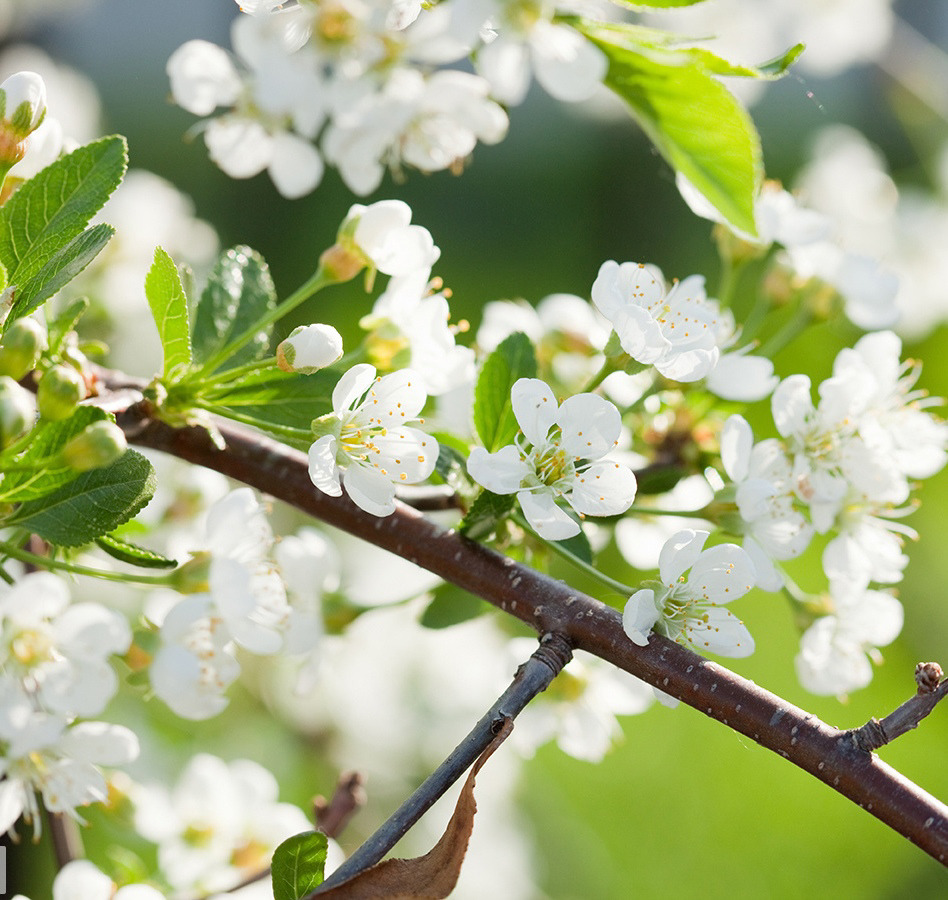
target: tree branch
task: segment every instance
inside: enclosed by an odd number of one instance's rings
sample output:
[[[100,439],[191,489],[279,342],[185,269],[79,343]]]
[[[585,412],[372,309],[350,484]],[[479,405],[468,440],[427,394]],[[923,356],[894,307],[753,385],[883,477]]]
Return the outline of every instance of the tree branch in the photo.
[[[312,516],[410,560],[526,622],[540,633],[559,632],[573,645],[614,664],[777,753],[846,796],[944,864],[948,863],[948,808],[870,753],[856,746],[847,732],[832,727],[719,665],[655,634],[646,647],[635,646],[624,633],[620,613],[599,601],[438,526],[401,504],[393,515],[380,519],[363,512],[345,496],[331,497],[315,489],[309,480],[306,456],[244,429],[220,423],[226,449],[216,449],[201,428],[176,428],[149,418],[147,406],[136,403],[116,416],[132,443],[159,450],[226,474],[290,504]]]
[[[349,880],[379,862],[397,842],[475,761],[493,740],[506,721],[514,719],[534,697],[545,690],[571,657],[570,645],[558,634],[545,634],[537,651],[517,671],[511,684],[465,738],[445,760],[375,833],[371,836],[315,891],[313,896]]]

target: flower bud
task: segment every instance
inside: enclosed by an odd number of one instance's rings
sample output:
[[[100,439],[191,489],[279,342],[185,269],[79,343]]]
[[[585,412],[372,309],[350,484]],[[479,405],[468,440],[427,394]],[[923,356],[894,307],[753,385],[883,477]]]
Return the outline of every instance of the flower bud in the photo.
[[[10,76],[0,84],[0,105],[5,130],[16,136],[19,141],[31,134],[42,122],[46,114],[46,88],[42,77],[35,72],[21,71]]]
[[[82,472],[107,466],[119,459],[125,452],[127,448],[126,436],[117,425],[110,421],[100,420],[90,426],[66,443],[61,452],[61,458],[64,464],[77,471]]]
[[[42,353],[47,347],[47,332],[36,320],[29,318],[21,318],[14,321],[0,340],[0,374],[19,380],[29,371],[34,368]]]
[[[35,404],[33,396],[8,376],[0,376],[0,448],[5,448],[32,426],[35,418]]]
[[[26,154],[26,139],[42,122],[46,114],[46,89],[42,78],[34,72],[18,72],[0,83],[0,169],[4,174]]]
[[[279,368],[284,371],[311,374],[330,365],[341,357],[343,352],[342,338],[334,327],[322,323],[297,327],[277,348],[277,360]]]
[[[37,391],[37,398],[40,415],[44,418],[55,421],[67,418],[86,394],[82,377],[73,367],[57,365],[46,372],[40,380]]]

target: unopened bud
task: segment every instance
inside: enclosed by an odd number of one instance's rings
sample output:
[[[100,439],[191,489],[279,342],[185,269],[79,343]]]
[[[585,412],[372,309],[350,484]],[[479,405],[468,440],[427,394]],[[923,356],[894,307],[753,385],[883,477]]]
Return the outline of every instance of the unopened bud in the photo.
[[[181,594],[202,593],[209,591],[210,580],[211,554],[207,551],[194,553],[191,559],[169,574],[169,585]]]
[[[8,78],[0,84],[0,168],[5,172],[13,165],[22,159],[26,151],[26,139],[42,122],[46,114],[46,88],[42,78],[34,72],[18,72]]]
[[[27,136],[40,126],[46,114],[46,88],[42,77],[35,72],[21,71],[10,76],[0,84],[0,109],[5,127],[20,139]]]
[[[277,348],[277,364],[282,371],[311,374],[337,361],[343,355],[343,343],[339,332],[332,326],[323,323],[297,327]]]
[[[34,368],[42,353],[47,347],[47,332],[36,320],[29,318],[20,318],[11,324],[0,340],[0,374],[19,380],[29,371]]]
[[[64,464],[77,471],[81,472],[105,467],[116,461],[125,453],[127,446],[125,435],[115,423],[101,420],[92,424],[67,443],[60,452]]]
[[[67,418],[86,395],[84,382],[80,374],[73,367],[58,365],[45,372],[40,380],[37,391],[38,406],[41,417],[55,421]]]
[[[32,426],[35,418],[35,403],[32,394],[23,388],[9,376],[0,376],[0,447],[5,448]]]

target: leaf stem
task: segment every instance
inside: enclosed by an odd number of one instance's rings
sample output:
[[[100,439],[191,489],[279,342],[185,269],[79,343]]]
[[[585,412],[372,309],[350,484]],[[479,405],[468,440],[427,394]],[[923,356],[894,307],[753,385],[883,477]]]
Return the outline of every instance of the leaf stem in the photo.
[[[55,570],[94,577],[109,581],[128,583],[134,583],[159,586],[172,584],[170,575],[154,576],[139,575],[131,573],[110,572],[35,554],[5,542],[0,542],[0,551],[6,558],[11,558],[46,569]]]

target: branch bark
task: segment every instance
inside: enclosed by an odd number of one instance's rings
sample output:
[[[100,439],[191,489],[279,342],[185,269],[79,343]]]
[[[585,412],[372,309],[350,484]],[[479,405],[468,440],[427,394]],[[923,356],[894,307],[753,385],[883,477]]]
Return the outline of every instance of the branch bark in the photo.
[[[599,601],[437,525],[403,504],[390,517],[378,518],[365,513],[344,496],[335,498],[321,493],[310,483],[305,455],[245,429],[220,423],[225,449],[216,449],[201,428],[176,428],[150,418],[148,406],[139,402],[121,410],[118,403],[110,406],[132,443],[162,451],[233,477],[334,526],[408,559],[524,621],[539,633],[561,633],[572,646],[591,653],[636,676],[783,757],[841,793],[920,847],[943,865],[948,865],[948,807],[860,746],[852,739],[852,732],[839,730],[721,666],[655,634],[646,647],[638,647],[625,636],[619,612]]]

